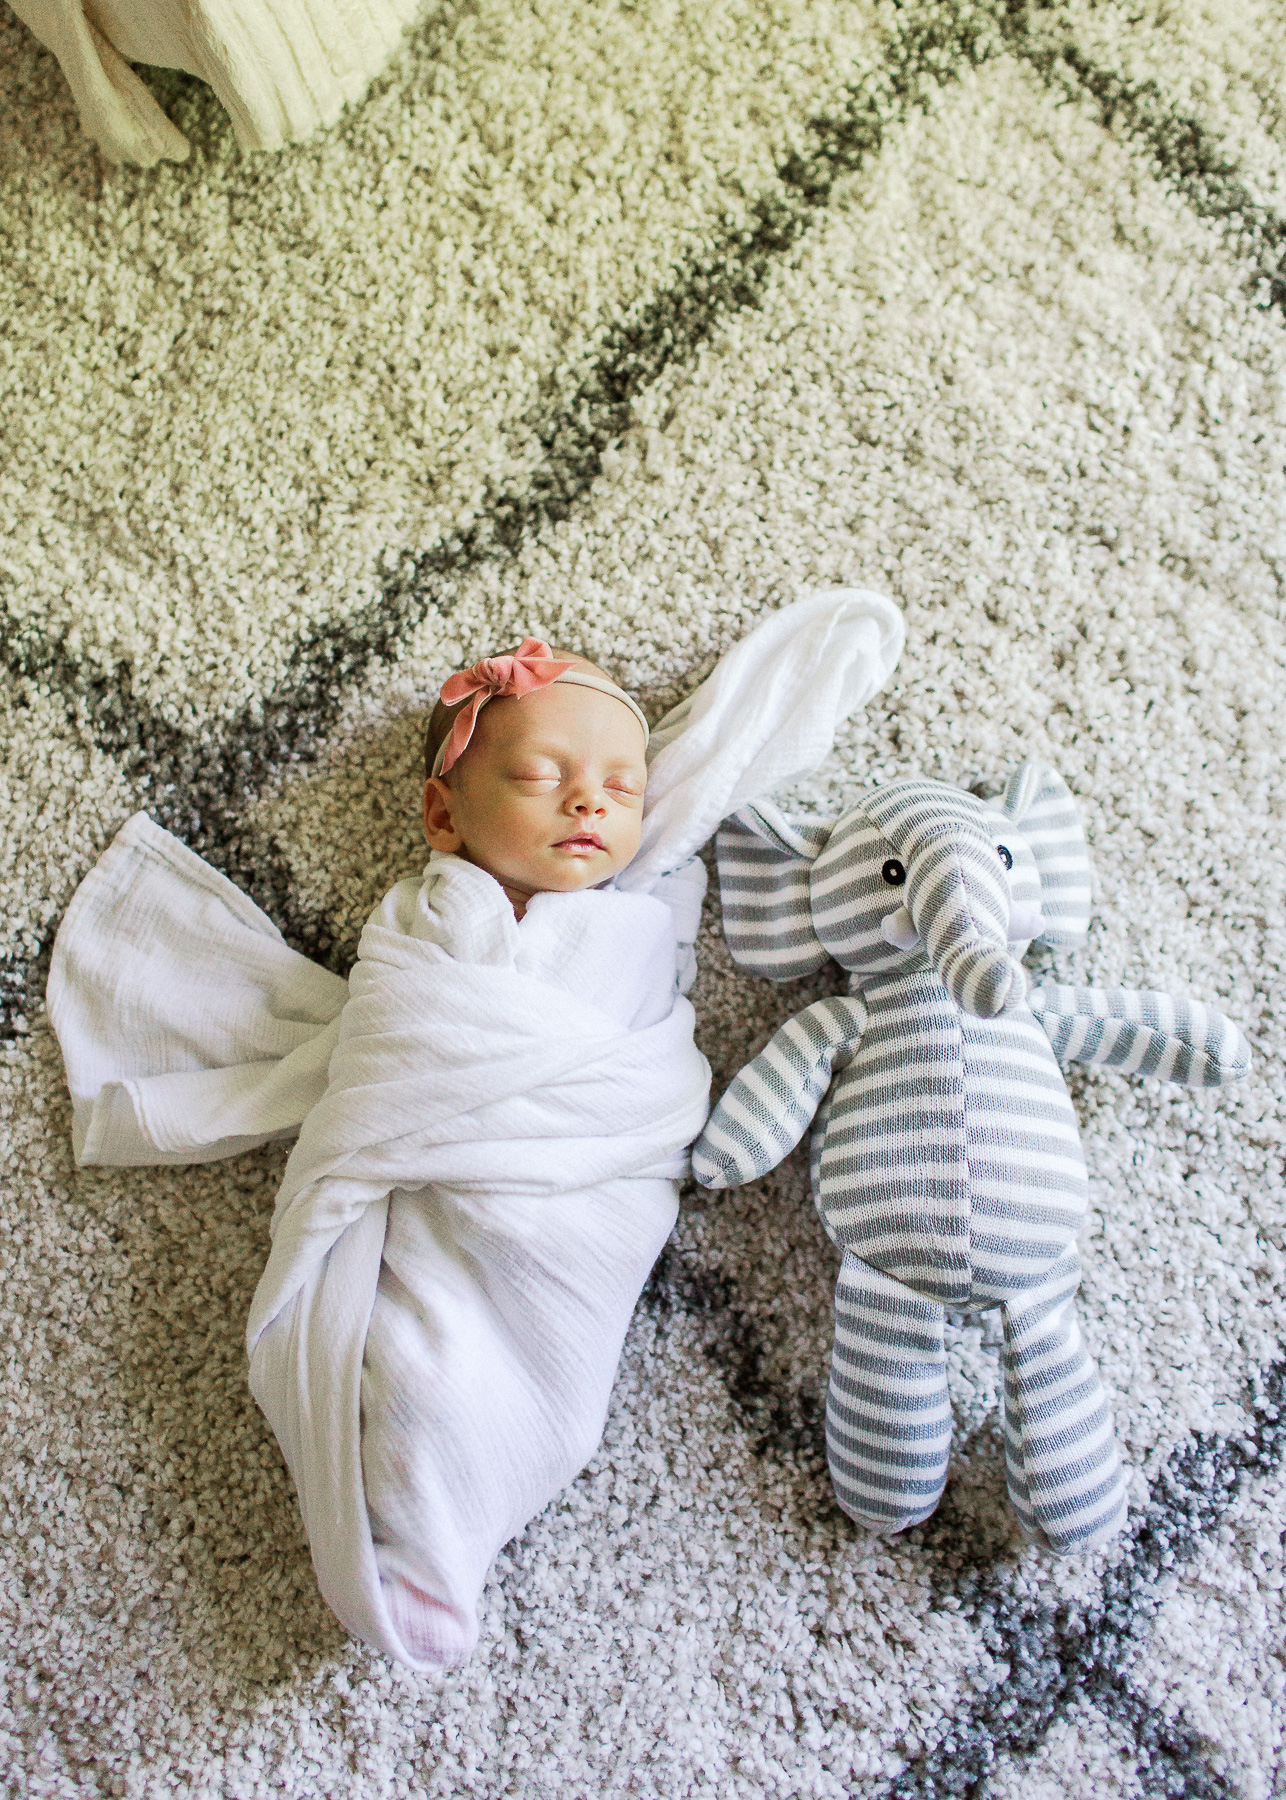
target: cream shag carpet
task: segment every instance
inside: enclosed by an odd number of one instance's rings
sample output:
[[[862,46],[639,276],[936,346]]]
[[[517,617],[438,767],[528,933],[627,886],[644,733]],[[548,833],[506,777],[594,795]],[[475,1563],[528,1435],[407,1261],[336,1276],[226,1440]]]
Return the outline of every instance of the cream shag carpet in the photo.
[[[55,64],[0,7],[0,509],[4,626],[3,911],[11,1047],[3,1052],[3,1792],[17,1796],[762,1797],[1266,1796],[1282,1789],[1285,1196],[1282,1173],[1286,490],[1286,14],[1261,0],[966,4],[966,0],[471,0],[430,11],[370,97],[328,134],[274,158],[242,157],[212,96],[187,77],[148,75],[194,149],[186,166],[113,171],[82,138]],[[798,805],[826,810],[874,779],[916,770],[964,781],[1036,754],[1065,771],[1088,815],[1100,895],[1080,978],[1179,987],[1224,1005],[1256,1045],[1254,1078],[1210,1097],[1095,1073],[1075,1082],[1094,1184],[1082,1309],[1131,1465],[1133,1525],[1110,1555],[1055,1565],[1017,1541],[1002,1495],[994,1350],[964,1326],[952,1334],[958,1445],[947,1501],[930,1525],[875,1549],[836,1512],[819,1451],[833,1269],[798,1164],[738,1195],[691,1194],[630,1334],[604,1445],[585,1474],[499,1558],[473,1662],[441,1682],[412,1676],[348,1643],[317,1598],[289,1479],[246,1387],[241,1334],[283,1152],[190,1172],[74,1173],[60,1063],[39,1000],[49,939],[76,883],[124,818],[141,805],[249,887],[299,945],[344,967],[366,909],[419,861],[416,758],[425,703],[450,666],[530,630],[590,653],[658,708],[682,694],[765,608],[839,579],[882,587],[906,608],[910,639],[896,687],[855,724]],[[732,971],[711,909],[697,1003],[720,1081],[821,983],[779,992]]]

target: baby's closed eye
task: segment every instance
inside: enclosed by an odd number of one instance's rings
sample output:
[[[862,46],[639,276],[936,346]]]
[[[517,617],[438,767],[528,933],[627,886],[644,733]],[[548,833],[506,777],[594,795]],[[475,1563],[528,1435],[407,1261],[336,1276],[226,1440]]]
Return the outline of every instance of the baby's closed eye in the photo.
[[[550,791],[558,786],[562,780],[562,771],[553,763],[534,763],[521,765],[509,771],[510,780],[528,790]]]

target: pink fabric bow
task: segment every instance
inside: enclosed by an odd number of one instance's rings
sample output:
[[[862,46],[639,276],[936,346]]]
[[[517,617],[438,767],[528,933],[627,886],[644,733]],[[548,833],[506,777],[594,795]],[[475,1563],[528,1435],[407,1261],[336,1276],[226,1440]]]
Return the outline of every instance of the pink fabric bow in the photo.
[[[443,704],[454,705],[473,695],[473,702],[456,718],[446,744],[441,766],[442,775],[451,769],[470,741],[479,711],[492,698],[506,696],[520,697],[548,685],[575,666],[573,662],[555,660],[548,644],[528,637],[514,654],[482,659],[469,669],[450,676],[440,691]]]

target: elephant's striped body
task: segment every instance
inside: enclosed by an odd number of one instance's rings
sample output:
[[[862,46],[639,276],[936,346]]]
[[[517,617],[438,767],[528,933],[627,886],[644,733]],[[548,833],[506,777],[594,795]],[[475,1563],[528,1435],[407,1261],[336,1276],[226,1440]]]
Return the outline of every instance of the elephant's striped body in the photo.
[[[816,1134],[815,1193],[823,1224],[836,1245],[926,1296],[953,1308],[990,1307],[1043,1280],[1045,1271],[1073,1242],[1088,1204],[1085,1166],[1071,1100],[1044,1030],[1025,1005],[991,1020],[964,1015],[931,969],[870,981],[861,988],[868,1015],[858,1044],[831,1087],[827,1115]]]

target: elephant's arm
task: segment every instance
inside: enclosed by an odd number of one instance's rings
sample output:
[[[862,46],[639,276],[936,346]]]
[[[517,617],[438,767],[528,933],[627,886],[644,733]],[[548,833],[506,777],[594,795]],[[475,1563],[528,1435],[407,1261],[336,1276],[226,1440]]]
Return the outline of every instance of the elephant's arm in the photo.
[[[848,1061],[861,1038],[866,1022],[866,1007],[858,997],[835,997],[809,1005],[787,1022],[774,1036],[762,1052],[737,1075],[712,1114],[693,1150],[692,1164],[695,1178],[708,1189],[738,1186],[770,1171],[799,1143],[828,1088],[836,1068]]]
[[[1250,1048],[1240,1031],[1214,1007],[1154,991],[1119,988],[1071,987],[1049,984],[1032,989],[1026,1003],[1044,1027],[1058,1062],[1096,1064],[1198,1087],[1215,1087],[1246,1076],[1250,1062]]]

